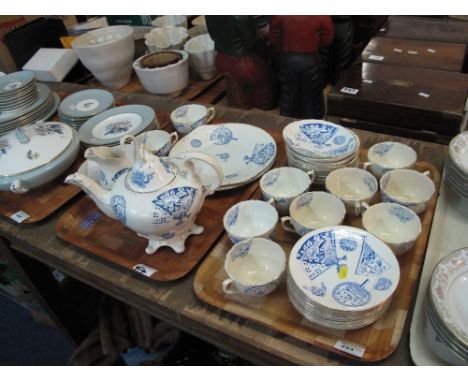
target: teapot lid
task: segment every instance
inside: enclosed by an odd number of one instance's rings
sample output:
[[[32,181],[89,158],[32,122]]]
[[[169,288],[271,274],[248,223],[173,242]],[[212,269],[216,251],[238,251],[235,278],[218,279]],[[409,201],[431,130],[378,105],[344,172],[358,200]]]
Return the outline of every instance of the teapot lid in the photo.
[[[154,192],[172,182],[176,176],[176,168],[170,161],[162,159],[156,156],[151,156],[150,160],[141,159],[136,161],[132,169],[127,175],[125,181],[125,186],[133,192],[142,193]]]

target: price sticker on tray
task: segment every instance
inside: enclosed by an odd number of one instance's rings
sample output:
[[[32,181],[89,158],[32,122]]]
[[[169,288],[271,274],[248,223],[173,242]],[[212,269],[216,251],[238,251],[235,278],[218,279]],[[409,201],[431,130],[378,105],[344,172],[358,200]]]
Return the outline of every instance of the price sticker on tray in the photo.
[[[359,345],[340,340],[338,340],[335,344],[334,348],[335,348],[342,351],[357,357],[362,358],[365,352],[365,348]]]
[[[379,61],[383,61],[384,60],[384,56],[374,55],[370,55],[369,58],[371,60]]]
[[[143,264],[138,264],[133,267],[133,270],[145,276],[150,277],[156,272],[158,272],[158,270],[147,265]]]
[[[31,216],[27,214],[27,213],[21,210],[20,210],[10,216],[11,219],[18,223],[21,223],[26,220]]]
[[[344,88],[341,88],[340,92],[347,94],[354,95],[356,95],[359,91],[359,89],[352,88],[346,87],[342,87]]]

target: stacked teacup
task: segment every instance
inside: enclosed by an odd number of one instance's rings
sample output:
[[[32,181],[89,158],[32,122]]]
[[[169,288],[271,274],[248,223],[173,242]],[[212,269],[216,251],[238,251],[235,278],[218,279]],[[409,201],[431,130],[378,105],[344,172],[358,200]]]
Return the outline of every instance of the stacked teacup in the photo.
[[[289,165],[307,171],[313,170],[315,173],[315,183],[323,185],[328,174],[333,170],[345,167],[356,167],[358,164],[360,141],[357,135],[350,130],[342,126],[327,121],[319,120],[303,120],[288,124],[283,130],[283,137],[286,144],[286,151]]]

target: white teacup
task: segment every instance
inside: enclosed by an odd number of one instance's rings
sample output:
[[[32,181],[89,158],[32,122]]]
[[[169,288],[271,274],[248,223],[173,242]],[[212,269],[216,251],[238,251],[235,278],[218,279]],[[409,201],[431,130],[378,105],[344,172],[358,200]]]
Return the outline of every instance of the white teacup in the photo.
[[[192,104],[182,106],[176,109],[171,113],[170,117],[175,129],[181,134],[188,134],[196,128],[209,122],[214,118],[215,114],[215,108],[213,107],[208,108],[202,105]]]
[[[328,191],[342,200],[345,205],[347,213],[353,216],[359,216],[363,207],[363,203],[371,204],[370,202],[374,197],[378,189],[378,183],[376,178],[369,172],[358,168],[350,168],[347,167],[334,170],[326,177],[325,186]]]
[[[223,221],[224,227],[231,241],[235,244],[246,239],[256,237],[261,237],[265,238],[270,236],[274,230],[278,221],[278,214],[275,208],[265,201],[253,200],[248,200],[236,204],[229,209],[224,216]]]
[[[375,176],[379,178],[389,171],[395,169],[411,168],[415,165],[417,158],[416,152],[410,147],[398,142],[383,142],[373,145],[368,151],[368,162],[363,163],[363,168],[372,172]]]
[[[286,231],[295,232],[299,235],[302,236],[311,231],[322,227],[340,225],[344,219],[346,213],[344,204],[339,198],[329,193],[320,191],[308,192],[298,196],[292,203],[289,210],[291,216],[286,216],[281,219],[282,226]],[[288,223],[292,225],[292,227],[288,226]]]
[[[380,184],[382,201],[400,204],[412,210],[418,214],[422,213],[427,207],[435,191],[435,186],[433,182],[429,177],[430,172],[428,171],[421,173],[415,170],[405,169],[399,170],[392,170],[383,175],[380,180]]]
[[[229,278],[223,281],[222,286],[224,293],[228,295],[237,294],[241,294],[254,297],[262,297],[272,292],[280,283],[286,267],[286,256],[282,248],[276,243],[270,240],[262,238],[254,238],[237,243],[226,255],[224,266]]]
[[[296,197],[308,190],[314,179],[314,171],[305,172],[301,169],[290,167],[279,167],[265,173],[260,180],[260,186],[262,193],[263,199],[274,205],[275,208],[281,213],[287,213],[291,204]]]
[[[169,133],[165,131],[161,130],[153,130],[144,133],[138,136],[138,140],[153,154],[159,156],[167,156],[172,147],[178,140],[178,136],[177,132]]]
[[[421,223],[417,214],[413,211],[397,203],[387,203],[383,202],[366,208],[362,218],[363,227],[369,232],[373,234],[383,241],[391,248],[395,255],[400,255],[406,252],[413,247],[421,232]]]

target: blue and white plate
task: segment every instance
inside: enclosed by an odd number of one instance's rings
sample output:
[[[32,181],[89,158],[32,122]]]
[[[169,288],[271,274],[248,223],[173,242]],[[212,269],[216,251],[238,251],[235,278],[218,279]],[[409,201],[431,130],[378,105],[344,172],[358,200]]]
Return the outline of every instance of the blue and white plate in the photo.
[[[144,131],[156,123],[159,128],[154,110],[150,107],[143,105],[128,105],[110,109],[91,118],[82,125],[78,132],[80,140],[87,145],[92,146],[109,146],[118,144],[122,136],[129,134],[136,136]]]
[[[74,93],[65,98],[61,103],[59,107],[59,112],[67,118],[74,119],[80,119],[84,118],[88,119],[93,116],[103,112],[110,108],[114,105],[114,96],[108,91],[100,89],[88,89]]]
[[[175,157],[188,152],[204,152],[218,159],[224,171],[224,179],[220,189],[227,189],[241,186],[255,180],[268,170],[274,163],[277,152],[277,146],[272,136],[264,130],[248,124],[232,123],[208,125],[199,127],[177,142],[170,152],[170,156]],[[208,181],[215,175],[210,167],[205,165],[201,162],[196,162],[203,182]]]

